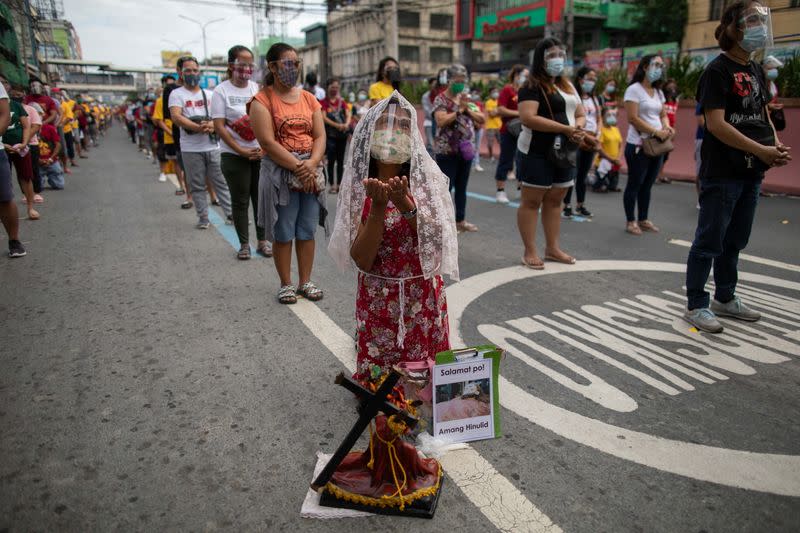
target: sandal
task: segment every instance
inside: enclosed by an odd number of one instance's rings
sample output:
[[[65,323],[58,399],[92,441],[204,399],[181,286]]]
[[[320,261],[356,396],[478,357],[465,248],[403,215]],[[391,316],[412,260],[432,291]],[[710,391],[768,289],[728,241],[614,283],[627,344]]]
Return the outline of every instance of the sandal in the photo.
[[[36,210],[30,209],[28,212],[28,219],[31,220],[38,220],[40,219],[40,215]]]
[[[248,243],[246,243],[241,245],[240,249],[237,254],[237,258],[240,260],[249,260],[251,257],[250,247]]]
[[[323,291],[317,287],[310,281],[301,286],[297,292],[300,295],[304,297],[310,301],[320,301],[323,297]]]
[[[183,203],[180,205],[181,209],[190,209],[193,207],[193,203],[191,201],[187,201]]]
[[[557,256],[550,254],[545,250],[545,260],[550,261],[571,265],[576,263],[576,259],[573,257],[563,252],[562,251],[563,256]]]
[[[656,233],[660,233],[660,229],[656,226],[649,220],[645,220],[643,221],[639,221],[638,225],[641,230]]]
[[[477,232],[479,227],[469,222],[465,221],[461,221],[456,224],[458,233],[467,232]]]
[[[180,188],[175,190],[175,195],[181,196],[185,194],[185,190]]]
[[[534,270],[544,270],[545,266],[541,259],[537,261],[528,261],[524,256],[521,260],[524,267]]]
[[[273,253],[271,245],[268,241],[259,241],[256,252],[266,258],[272,257]]]
[[[631,234],[639,236],[642,235],[642,231],[639,226],[636,222],[628,222],[625,231]]]
[[[293,304],[297,303],[297,297],[296,288],[292,285],[286,285],[281,287],[278,293],[278,301],[282,304]]]

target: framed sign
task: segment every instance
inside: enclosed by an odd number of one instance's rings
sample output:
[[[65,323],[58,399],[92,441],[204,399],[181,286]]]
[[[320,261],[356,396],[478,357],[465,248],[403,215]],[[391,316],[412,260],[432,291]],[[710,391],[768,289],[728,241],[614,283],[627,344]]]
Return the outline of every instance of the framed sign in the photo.
[[[497,437],[501,435],[498,381],[499,367],[502,351],[492,344],[468,349],[443,352],[436,355],[436,363],[433,370],[433,436],[455,442],[466,442]]]

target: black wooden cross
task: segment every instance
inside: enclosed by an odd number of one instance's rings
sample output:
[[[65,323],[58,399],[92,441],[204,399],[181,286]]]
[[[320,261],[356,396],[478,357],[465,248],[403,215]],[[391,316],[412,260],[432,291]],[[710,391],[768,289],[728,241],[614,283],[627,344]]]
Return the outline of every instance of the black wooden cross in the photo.
[[[412,428],[416,426],[418,419],[410,415],[404,410],[391,403],[388,398],[401,376],[398,372],[392,371],[380,386],[375,393],[373,393],[342,373],[336,377],[335,383],[342,386],[355,394],[360,400],[358,411],[360,416],[327,464],[311,485],[312,490],[318,491],[328,483],[338,467],[355,444],[360,436],[375,416],[381,412],[388,416],[395,415],[406,423],[408,427]]]

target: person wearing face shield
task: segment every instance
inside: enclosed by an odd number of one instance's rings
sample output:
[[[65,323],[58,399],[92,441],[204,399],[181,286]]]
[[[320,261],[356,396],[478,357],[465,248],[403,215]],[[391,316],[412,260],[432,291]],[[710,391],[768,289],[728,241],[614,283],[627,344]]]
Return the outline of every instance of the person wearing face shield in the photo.
[[[481,127],[485,122],[485,117],[470,101],[469,94],[464,92],[468,74],[466,68],[460,64],[454,64],[448,67],[445,80],[439,79],[440,83],[445,82],[447,89],[437,97],[434,103],[433,115],[437,126],[434,148],[437,164],[450,180],[450,186],[454,193],[456,226],[459,232],[476,232],[479,228],[466,220],[467,185],[473,160],[475,156],[475,146],[474,142],[476,127]]]
[[[258,85],[251,79],[255,67],[253,53],[246,46],[238,45],[228,49],[228,79],[219,84],[215,89],[211,101],[211,114],[216,132],[220,139],[221,149],[221,169],[230,190],[232,207],[233,220],[240,246],[237,256],[240,260],[250,259],[251,255],[249,236],[249,210],[252,202],[254,216],[257,212],[259,171],[263,153],[252,129],[246,107],[247,104],[259,90]],[[257,243],[256,252],[265,257],[272,257],[271,244],[266,240],[264,228],[256,224]]]
[[[652,187],[663,164],[664,155],[648,155],[643,148],[644,141],[651,137],[664,142],[674,137],[675,130],[670,126],[665,105],[665,98],[661,89],[664,66],[663,57],[652,54],[642,57],[633,78],[624,95],[625,110],[629,123],[626,142],[625,155],[628,172],[628,177],[623,198],[623,202],[626,219],[626,231],[630,234],[640,236],[644,231],[658,233],[660,229],[649,219],[649,211]]]
[[[397,365],[432,362],[436,353],[449,349],[449,332],[443,274],[458,280],[458,245],[454,212],[449,192],[449,181],[428,153],[417,125],[416,109],[396,91],[371,108],[355,129],[338,200],[336,218],[328,249],[337,267],[343,271],[355,267],[358,271],[356,307],[357,339],[357,365],[353,378],[362,379],[370,377],[372,365],[377,365],[385,372]]]
[[[23,101],[27,106],[37,102],[43,109],[42,124],[58,124],[59,116],[59,107],[55,100],[45,93],[44,84],[37,78],[31,78],[28,88],[28,92]]]
[[[792,160],[790,148],[781,143],[768,113],[769,94],[762,69],[751,58],[752,54],[770,44],[770,10],[758,2],[738,1],[726,7],[715,32],[722,53],[707,65],[698,83],[697,100],[705,117],[705,130],[701,150],[700,187],[698,222],[693,243],[688,254],[686,279],[687,307],[684,319],[698,329],[712,333],[724,331],[718,316],[746,321],[758,321],[761,314],[747,307],[736,294],[739,254],[748,244],[764,173],[772,168],[786,165]],[[712,266],[715,285],[713,300],[705,288]]]
[[[376,80],[369,88],[369,97],[372,105],[383,99],[388,98],[395,90],[399,89],[401,78],[399,65],[398,61],[391,57],[385,57],[379,63]]]
[[[210,104],[213,98],[213,92],[200,88],[200,68],[196,58],[181,58],[181,73],[184,86],[174,89],[169,96],[170,119],[181,129],[180,150],[187,183],[190,187],[192,199],[198,218],[197,228],[205,230],[209,228],[208,207],[206,192],[206,180],[212,185],[226,218],[232,221],[231,203],[229,190],[221,171],[219,146],[210,112]]]
[[[782,131],[786,128],[785,116],[783,109],[784,105],[778,101],[779,91],[775,80],[777,79],[779,73],[778,69],[784,66],[782,62],[772,55],[767,55],[762,62],[762,68],[768,83],[770,99],[768,106],[771,120],[777,131]]]
[[[322,165],[327,143],[320,102],[313,95],[296,86],[302,64],[295,49],[286,43],[276,43],[266,52],[267,70],[263,89],[259,91],[249,105],[251,124],[259,144],[264,152],[259,179],[258,222],[265,230],[266,239],[273,243],[273,259],[281,284],[277,296],[280,304],[296,304],[299,295],[311,301],[321,300],[325,294],[311,279],[315,255],[315,238],[317,226],[323,226],[327,235],[328,230],[324,171]],[[294,247],[297,256],[299,287],[292,283],[292,251]]]

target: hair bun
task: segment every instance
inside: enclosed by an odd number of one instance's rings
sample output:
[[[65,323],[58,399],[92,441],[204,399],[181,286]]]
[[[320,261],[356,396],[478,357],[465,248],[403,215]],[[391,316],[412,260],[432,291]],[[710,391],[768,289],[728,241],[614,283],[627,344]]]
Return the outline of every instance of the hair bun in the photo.
[[[725,30],[725,27],[722,23],[718,24],[714,32],[715,39],[718,40],[722,34]]]

